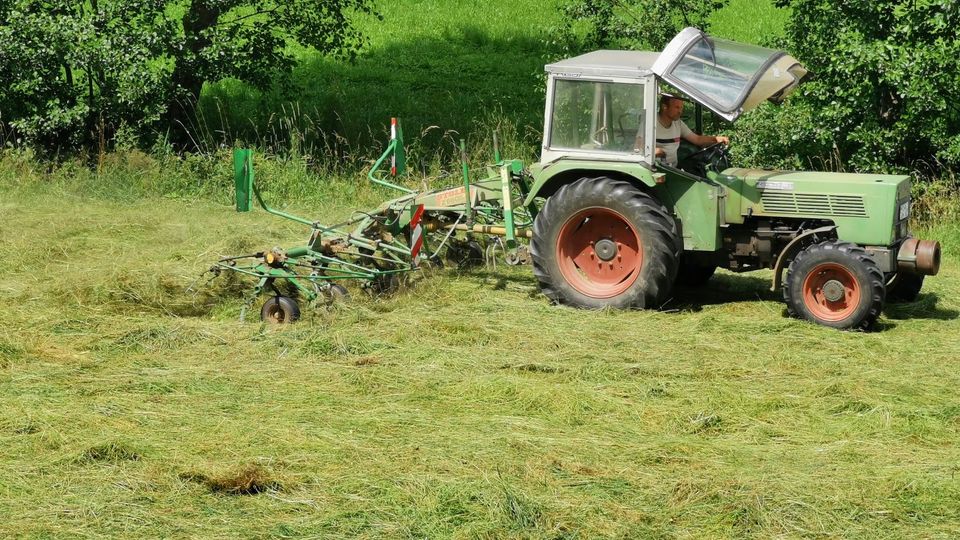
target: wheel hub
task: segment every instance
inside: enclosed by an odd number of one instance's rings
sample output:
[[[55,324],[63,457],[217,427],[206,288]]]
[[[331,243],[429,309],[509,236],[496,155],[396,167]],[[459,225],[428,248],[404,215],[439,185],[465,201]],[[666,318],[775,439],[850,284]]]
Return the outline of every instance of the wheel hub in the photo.
[[[856,277],[850,269],[844,265],[837,262],[824,262],[811,269],[804,278],[801,286],[803,301],[806,307],[818,321],[839,322],[851,316],[856,312],[861,302],[862,295],[860,285]]]
[[[603,261],[611,261],[617,254],[617,247],[616,243],[609,239],[605,238],[596,242],[594,246],[594,249],[599,259]]]
[[[845,290],[843,284],[837,280],[832,279],[823,284],[822,293],[826,299],[831,302],[836,302],[845,297]]]

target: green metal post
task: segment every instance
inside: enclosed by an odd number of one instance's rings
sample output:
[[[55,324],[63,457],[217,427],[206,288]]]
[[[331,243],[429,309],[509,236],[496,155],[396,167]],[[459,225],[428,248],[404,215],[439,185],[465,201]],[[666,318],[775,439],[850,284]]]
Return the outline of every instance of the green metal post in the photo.
[[[503,165],[500,167],[502,194],[503,199],[502,201],[506,232],[507,242],[507,248],[512,250],[516,248],[517,243],[515,238],[514,219],[512,205],[510,165]]]
[[[235,149],[234,154],[235,184],[235,192],[236,208],[238,212],[246,212],[250,211],[252,203],[254,179],[253,156],[253,151],[249,149]]]
[[[465,205],[467,220],[467,224],[472,224],[473,220],[472,204],[469,177],[469,169],[465,145],[465,140],[461,138],[460,143],[462,166],[462,170],[465,192]]]

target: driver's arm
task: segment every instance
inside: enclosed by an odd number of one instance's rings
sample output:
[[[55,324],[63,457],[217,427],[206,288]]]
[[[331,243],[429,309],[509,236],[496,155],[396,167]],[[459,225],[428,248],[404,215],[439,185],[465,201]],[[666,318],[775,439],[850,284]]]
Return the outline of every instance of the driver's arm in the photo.
[[[682,135],[684,139],[700,147],[704,147],[718,143],[729,144],[729,137],[725,136],[712,136],[700,135],[691,131]]]

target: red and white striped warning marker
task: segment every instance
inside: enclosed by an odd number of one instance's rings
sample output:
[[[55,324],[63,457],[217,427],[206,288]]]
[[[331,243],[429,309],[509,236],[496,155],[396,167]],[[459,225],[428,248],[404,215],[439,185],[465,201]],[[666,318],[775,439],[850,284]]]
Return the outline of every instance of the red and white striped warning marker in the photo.
[[[397,138],[397,118],[391,118],[391,141],[395,141]],[[394,151],[391,156],[391,176],[397,176],[396,156],[396,152]]]
[[[423,241],[422,233],[423,229],[421,222],[424,211],[424,205],[422,204],[413,208],[413,212],[410,224],[410,238],[411,258],[415,267],[417,266],[417,256],[422,247]]]

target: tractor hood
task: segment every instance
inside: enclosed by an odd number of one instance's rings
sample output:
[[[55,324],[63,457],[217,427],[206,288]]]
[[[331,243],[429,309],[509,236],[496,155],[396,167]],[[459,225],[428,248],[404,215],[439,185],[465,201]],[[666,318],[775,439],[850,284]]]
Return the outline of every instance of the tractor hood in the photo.
[[[693,27],[682,30],[667,46],[652,67],[652,71],[668,83],[727,120],[733,121],[765,100],[778,104],[808,76],[808,71],[795,59],[782,51],[711,37]]]

